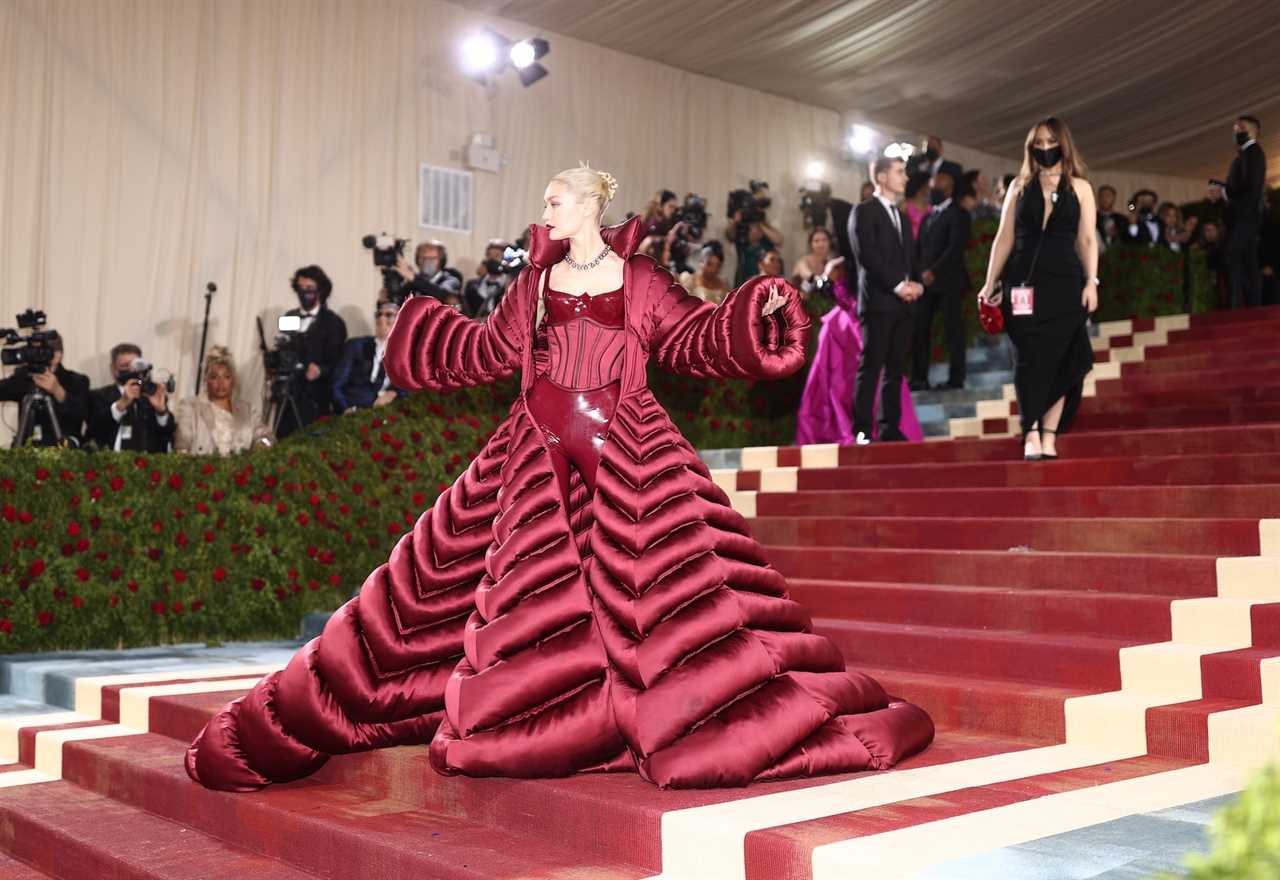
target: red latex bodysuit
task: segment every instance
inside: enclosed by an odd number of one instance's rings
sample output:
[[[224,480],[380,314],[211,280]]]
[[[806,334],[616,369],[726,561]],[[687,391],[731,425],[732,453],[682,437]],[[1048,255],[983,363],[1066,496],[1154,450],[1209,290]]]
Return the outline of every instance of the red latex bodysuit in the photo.
[[[618,402],[625,334],[622,288],[604,294],[576,296],[548,288],[546,299],[545,348],[535,352],[535,368],[539,374],[532,387],[528,400],[529,411],[543,432],[554,471],[566,505],[570,498],[570,464],[578,472],[590,492],[595,492],[595,476],[608,428]]]

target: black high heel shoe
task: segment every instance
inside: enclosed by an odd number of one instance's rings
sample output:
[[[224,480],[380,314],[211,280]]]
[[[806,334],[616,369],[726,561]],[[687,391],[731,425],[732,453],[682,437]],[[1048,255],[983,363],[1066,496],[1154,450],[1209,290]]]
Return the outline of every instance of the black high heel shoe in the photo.
[[[1026,442],[1028,437],[1033,432],[1027,432],[1023,434],[1024,458],[1025,461],[1040,461],[1043,457],[1043,453],[1038,453],[1035,454],[1026,452]]]
[[[1043,460],[1057,460],[1059,455],[1055,454],[1042,453],[1040,457]],[[1047,429],[1041,428],[1039,432],[1040,432],[1042,443],[1044,434],[1050,434],[1057,435],[1057,431],[1053,429]]]

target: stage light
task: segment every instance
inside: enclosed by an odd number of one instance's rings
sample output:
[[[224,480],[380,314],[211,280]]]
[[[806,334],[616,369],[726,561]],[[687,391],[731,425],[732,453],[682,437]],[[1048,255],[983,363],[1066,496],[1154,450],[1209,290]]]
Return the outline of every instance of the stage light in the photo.
[[[549,50],[549,44],[545,39],[536,38],[525,40],[515,43],[511,48],[509,55],[512,64],[518,70],[522,70],[545,56]]]
[[[528,87],[547,75],[548,71],[544,66],[539,63],[533,62],[524,67],[518,68],[517,73],[521,81],[523,86]]]
[[[482,31],[468,37],[461,45],[461,62],[464,73],[469,76],[475,77],[494,72],[498,69],[502,52],[502,48],[499,36],[491,31]]]
[[[825,175],[825,166],[821,161],[813,160],[807,163],[805,170],[805,179],[820,181],[824,179]]]
[[[855,124],[848,141],[850,149],[857,155],[864,156],[872,152],[874,146],[875,132],[870,128],[866,126]]]

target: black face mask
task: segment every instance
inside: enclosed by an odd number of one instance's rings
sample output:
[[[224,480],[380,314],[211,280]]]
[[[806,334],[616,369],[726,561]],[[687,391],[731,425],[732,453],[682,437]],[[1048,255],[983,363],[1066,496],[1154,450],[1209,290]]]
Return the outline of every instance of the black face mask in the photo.
[[[1250,140],[1249,132],[1241,131],[1236,131],[1234,134],[1234,140],[1237,145],[1242,146]]]
[[[930,199],[932,205],[939,205],[946,201],[948,197],[945,191],[939,188],[932,188],[930,191]]]
[[[1044,168],[1049,168],[1058,164],[1062,158],[1062,151],[1060,147],[1054,147],[1049,149],[1037,148],[1033,148],[1032,153],[1033,157],[1040,166]]]
[[[309,311],[315,306],[318,300],[318,292],[309,290],[300,290],[296,292],[300,304],[303,309]]]
[[[937,160],[939,156],[938,151],[932,147],[928,147],[925,152],[924,155],[927,161],[931,163]]]

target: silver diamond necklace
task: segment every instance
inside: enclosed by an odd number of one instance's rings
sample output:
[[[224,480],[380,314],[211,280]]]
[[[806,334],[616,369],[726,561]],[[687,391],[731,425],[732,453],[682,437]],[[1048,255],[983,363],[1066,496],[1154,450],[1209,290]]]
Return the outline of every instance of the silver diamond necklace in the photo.
[[[611,251],[611,246],[606,244],[602,252],[594,259],[588,263],[579,263],[575,261],[566,253],[562,261],[574,270],[583,271],[589,270],[600,264]]]

